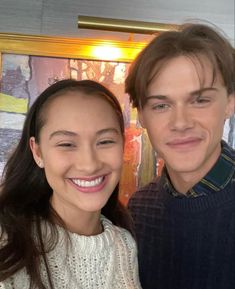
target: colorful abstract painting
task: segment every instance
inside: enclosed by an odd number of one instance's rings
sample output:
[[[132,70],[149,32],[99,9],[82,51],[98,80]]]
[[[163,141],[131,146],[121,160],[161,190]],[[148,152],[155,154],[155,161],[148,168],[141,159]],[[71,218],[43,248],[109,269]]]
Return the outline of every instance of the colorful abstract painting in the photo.
[[[126,136],[123,175],[120,187],[120,199],[125,205],[132,193],[136,190],[137,186],[143,185],[152,179],[156,173],[156,164],[155,155],[145,133],[137,121],[136,114],[136,110],[131,108],[128,95],[124,91],[124,82],[128,70],[129,64],[111,62],[44,57],[30,56],[10,54],[3,54],[2,59],[2,74],[0,100],[0,172],[1,175],[7,158],[17,143],[20,137],[26,113],[36,98],[46,87],[59,80],[69,78],[78,79],[93,79],[103,84],[115,93],[121,104],[123,111],[125,122],[125,132]]]
[[[137,187],[148,183],[160,170],[162,164],[161,160],[156,161],[156,156],[152,149],[145,131],[140,126],[137,120],[137,114],[136,110],[131,108],[128,95],[124,91],[124,81],[127,75],[129,64],[127,63],[97,61],[48,57],[43,57],[12,54],[2,54],[2,63],[0,101],[0,175],[1,175],[7,159],[19,139],[26,114],[29,108],[40,93],[51,84],[59,80],[69,78],[78,79],[92,79],[100,82],[113,91],[118,98],[122,107],[125,120],[125,131],[126,137],[124,161],[123,174],[121,182],[120,199],[125,205]],[[235,147],[235,116],[225,123],[224,138],[231,146]]]

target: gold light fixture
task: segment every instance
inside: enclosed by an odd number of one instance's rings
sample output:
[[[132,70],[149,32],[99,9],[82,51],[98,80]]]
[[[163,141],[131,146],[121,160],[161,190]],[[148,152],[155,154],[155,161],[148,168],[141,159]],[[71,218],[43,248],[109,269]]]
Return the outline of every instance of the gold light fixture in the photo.
[[[159,23],[139,21],[119,19],[105,18],[99,17],[85,16],[79,15],[78,18],[78,28],[101,30],[120,32],[134,33],[145,34],[154,34],[154,33],[166,31],[171,30],[177,30],[178,26],[179,25],[169,24]]]

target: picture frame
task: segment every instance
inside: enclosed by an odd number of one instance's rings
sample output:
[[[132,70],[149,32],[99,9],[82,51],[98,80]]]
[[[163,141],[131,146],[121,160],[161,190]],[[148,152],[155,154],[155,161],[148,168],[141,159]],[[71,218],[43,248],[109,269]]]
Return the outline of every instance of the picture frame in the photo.
[[[0,78],[1,82],[0,97],[0,134],[1,152],[0,156],[4,161],[0,170],[0,174],[4,167],[6,159],[10,153],[8,150],[10,146],[7,140],[6,132],[10,131],[10,138],[15,139],[19,138],[20,132],[19,126],[17,129],[18,118],[9,128],[8,123],[11,123],[11,119],[16,116],[24,117],[30,104],[28,103],[24,105],[26,107],[22,113],[22,103],[18,112],[17,107],[16,101],[24,101],[25,99],[20,97],[9,101],[9,97],[12,97],[12,93],[6,93],[6,85],[5,80],[7,77],[5,68],[7,60],[4,65],[4,59],[17,56],[34,57],[39,57],[39,63],[43,59],[49,60],[60,59],[85,61],[87,63],[101,62],[107,65],[112,63],[128,65],[144,47],[146,43],[138,43],[130,41],[112,41],[89,39],[68,38],[62,37],[15,34],[0,33]],[[154,153],[144,130],[138,124],[137,115],[135,110],[131,108],[129,112],[132,124],[130,124],[126,130],[126,137],[123,172],[120,184],[120,199],[123,204],[126,205],[130,197],[137,187],[145,184],[151,180],[156,174],[157,167]],[[113,58],[114,54],[108,55],[105,53],[104,57],[97,55],[97,51],[101,50],[105,47],[111,50],[118,51],[118,54]],[[12,87],[12,82],[8,86]],[[124,95],[125,100],[128,96]],[[131,107],[130,102],[127,106]],[[12,75],[10,75],[11,81],[12,81]],[[8,119],[5,120],[6,114]],[[122,85],[124,87],[124,79]]]
[[[128,41],[111,41],[105,40],[70,38],[51,36],[40,35],[12,34],[4,33],[0,33],[0,55],[3,53],[8,53],[29,55],[42,56],[60,57],[69,58],[74,58],[96,60],[97,56],[93,52],[98,48],[106,46],[113,47],[120,49],[120,55],[115,60],[111,57],[105,60],[113,61],[126,62],[131,62],[135,57],[144,47],[147,43]]]

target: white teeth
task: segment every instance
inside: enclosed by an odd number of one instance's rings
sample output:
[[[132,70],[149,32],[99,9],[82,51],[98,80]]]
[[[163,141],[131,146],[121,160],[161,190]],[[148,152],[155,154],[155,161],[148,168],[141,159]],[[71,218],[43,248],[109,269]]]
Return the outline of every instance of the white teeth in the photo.
[[[100,177],[96,179],[91,181],[75,179],[73,179],[73,182],[77,185],[81,187],[93,187],[98,185],[102,182],[103,178],[104,177]]]

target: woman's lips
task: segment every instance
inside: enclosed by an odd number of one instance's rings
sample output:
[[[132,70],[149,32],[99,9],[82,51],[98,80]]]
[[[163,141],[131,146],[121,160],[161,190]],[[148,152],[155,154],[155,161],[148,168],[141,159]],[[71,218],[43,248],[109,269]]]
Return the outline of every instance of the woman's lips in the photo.
[[[93,193],[101,191],[105,186],[108,180],[108,175],[103,175],[105,176],[101,176],[94,178],[73,178],[69,179],[70,183],[78,190],[81,192],[88,193]]]

